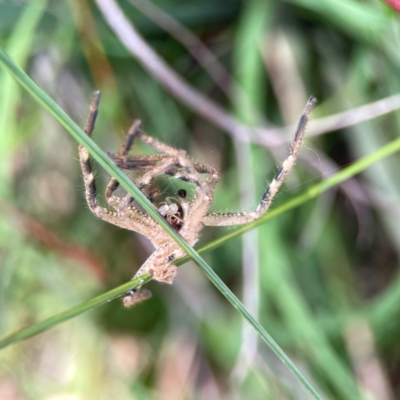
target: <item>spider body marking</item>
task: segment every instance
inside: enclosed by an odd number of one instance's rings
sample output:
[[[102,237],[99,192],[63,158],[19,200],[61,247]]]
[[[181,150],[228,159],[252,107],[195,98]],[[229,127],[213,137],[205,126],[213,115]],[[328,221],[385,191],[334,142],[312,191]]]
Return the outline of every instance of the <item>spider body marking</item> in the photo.
[[[140,172],[139,178],[134,178],[134,182],[171,226],[192,246],[196,243],[203,226],[228,226],[246,224],[257,219],[267,212],[276,194],[294,165],[298,155],[310,113],[316,102],[315,97],[310,97],[301,117],[290,148],[289,154],[276,173],[261,199],[256,211],[236,213],[209,213],[219,176],[215,169],[202,163],[193,162],[188,159],[185,151],[175,149],[145,134],[140,128],[140,121],[135,121],[129,130],[126,139],[116,155],[108,154],[120,169]],[[106,188],[105,197],[110,208],[101,207],[97,201],[96,185],[88,152],[85,147],[79,145],[79,156],[85,187],[85,195],[87,203],[92,213],[103,220],[122,228],[137,232],[147,237],[155,247],[154,251],[139,269],[132,279],[148,274],[152,275],[155,280],[172,284],[177,269],[174,262],[187,255],[152,218],[132,205],[134,199],[128,194],[121,198],[114,194],[120,184],[115,178],[111,178]],[[157,199],[160,194],[158,189],[150,190],[159,175],[170,175],[176,179],[188,182],[194,185],[195,193],[192,199],[188,200],[184,189],[179,190],[176,197],[167,197],[164,202],[157,204]],[[100,92],[95,92],[84,130],[88,137],[92,135],[100,101]],[[150,291],[138,288],[127,292],[123,299],[123,305],[129,307],[151,296]],[[137,137],[159,153],[145,156],[129,156],[128,152]]]

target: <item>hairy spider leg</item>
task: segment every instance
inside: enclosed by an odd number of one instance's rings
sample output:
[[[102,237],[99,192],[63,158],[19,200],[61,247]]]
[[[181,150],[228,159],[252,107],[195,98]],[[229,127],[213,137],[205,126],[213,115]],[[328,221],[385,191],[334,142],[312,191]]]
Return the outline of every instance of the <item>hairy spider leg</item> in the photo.
[[[154,193],[150,193],[147,191],[151,181],[154,177],[163,173],[164,169],[169,169],[171,161],[165,162],[165,155],[151,155],[147,156],[139,156],[135,157],[136,161],[134,170],[139,171],[147,171],[152,170],[152,172],[138,179],[134,180],[134,182],[145,195],[152,201],[154,200]],[[120,216],[125,217],[124,213],[126,209],[133,202],[133,197],[128,194],[121,200],[118,196],[113,195],[119,186],[119,181],[112,177],[109,182],[106,189],[105,196],[108,203],[113,207],[117,209]],[[128,131],[125,141],[122,144],[116,155],[109,154],[110,157],[120,169],[124,169],[121,165],[127,158],[131,158],[127,154],[130,150],[137,135],[141,122],[140,120],[135,120]]]
[[[85,196],[89,207],[93,214],[105,221],[125,229],[137,232],[149,238],[158,249],[149,257],[148,261],[152,260],[156,263],[152,266],[150,262],[146,262],[144,266],[140,268],[141,274],[145,272],[155,274],[155,279],[163,280],[170,283],[176,271],[176,267],[171,268],[168,263],[173,261],[169,256],[163,257],[166,249],[161,249],[159,243],[164,243],[170,241],[169,237],[159,225],[156,221],[136,208],[131,206],[127,207],[126,212],[127,219],[122,218],[116,213],[98,205],[97,200],[97,196],[96,185],[89,154],[85,147],[79,145],[79,155],[85,188]],[[91,137],[95,124],[100,98],[100,92],[96,92],[93,97],[89,113],[84,128],[86,134]],[[150,296],[148,291],[143,291],[138,288],[129,292],[132,298],[131,303],[136,303],[142,301]],[[116,182],[110,182],[108,186],[108,190],[107,195],[110,200],[114,188],[118,187]],[[128,151],[131,144],[129,137],[120,150],[121,153]],[[109,201],[110,205],[117,204],[117,200],[114,202]],[[135,131],[134,126],[130,131]],[[134,278],[140,275],[135,274]]]
[[[151,170],[161,161],[166,158],[170,158],[170,156],[163,154],[159,154],[144,156],[135,156],[119,157],[116,155],[108,154],[113,161],[120,169],[134,171],[146,171]],[[177,179],[198,185],[199,185],[199,178],[197,174],[191,176],[187,170],[186,170],[177,162],[175,166],[163,173],[169,175]],[[191,162],[192,166],[197,173],[213,175],[217,174],[216,170],[213,168],[204,164],[196,162]]]
[[[149,237],[149,232],[155,233],[153,232],[164,232],[154,220],[134,207],[130,207],[129,212],[129,222],[122,221],[115,212],[100,206],[97,200],[97,193],[95,180],[89,154],[85,146],[79,145],[79,158],[85,186],[85,195],[87,203],[91,211],[98,217],[110,223],[129,230],[137,232]],[[95,125],[100,99],[100,92],[95,92],[90,108],[89,114],[84,127],[84,131],[90,138]]]
[[[299,121],[290,149],[289,155],[284,161],[282,165],[277,171],[271,183],[270,183],[261,199],[256,211],[252,212],[232,213],[212,213],[205,215],[202,221],[205,226],[227,226],[247,224],[257,219],[266,213],[279,189],[292,169],[296,161],[301,145],[309,118],[309,115],[316,103],[316,98],[311,96],[306,105],[303,113]]]
[[[118,151],[117,155],[120,157],[124,157],[129,151],[132,145],[138,129],[141,123],[141,120],[135,120],[131,126],[127,134],[125,141],[121,145]],[[117,179],[111,177],[109,182],[106,188],[105,195],[106,201],[115,209],[119,211],[121,200],[118,196],[114,196],[114,192],[117,190],[120,185]]]
[[[195,194],[189,205],[187,214],[184,223],[179,232],[182,237],[192,246],[196,243],[199,237],[199,234],[203,227],[202,220],[211,206],[213,199],[215,188],[219,180],[219,174],[213,169],[208,166],[207,170],[202,170],[203,173],[208,173],[207,179],[203,180],[199,179],[200,184],[196,186]],[[178,175],[179,180],[183,178]]]
[[[171,241],[159,247],[153,252],[132,278],[135,279],[145,274],[151,274],[155,280],[171,284],[172,283],[177,271],[177,267],[173,264],[177,259],[182,258],[185,254],[175,242]],[[123,298],[123,303],[125,307],[130,307],[145,299],[141,293],[143,289],[139,287],[126,292]]]
[[[120,185],[117,179],[112,176],[106,188],[105,195],[107,201],[113,208],[117,210],[117,213],[120,219],[123,220],[129,217],[130,207],[134,199],[128,192],[122,199],[114,194]],[[126,138],[120,147],[116,156],[110,155],[111,159],[125,159],[127,154],[130,150],[137,135],[141,122],[140,120],[135,120],[128,131]],[[153,176],[148,179],[149,173],[141,178],[134,180],[134,182],[139,188],[150,200],[154,197],[147,190],[148,186],[153,178],[157,175],[162,173],[162,168],[168,168],[168,166],[158,166],[161,172],[156,171],[154,161],[162,161],[164,158],[157,157],[155,158],[150,156],[153,163]],[[137,163],[143,166],[142,168],[137,168],[137,170],[145,171],[149,169],[147,166],[148,162],[145,157],[142,157],[142,163]],[[143,183],[143,178],[146,183]]]

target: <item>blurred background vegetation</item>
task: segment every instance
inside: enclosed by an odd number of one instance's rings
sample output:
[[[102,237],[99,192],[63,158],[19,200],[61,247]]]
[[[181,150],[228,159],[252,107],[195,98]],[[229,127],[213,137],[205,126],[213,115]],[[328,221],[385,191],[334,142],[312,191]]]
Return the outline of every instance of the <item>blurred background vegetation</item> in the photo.
[[[202,0],[164,0],[152,3],[148,0],[95,1],[0,0],[0,45],[79,124],[83,124],[94,89],[103,91],[94,140],[106,151],[116,151],[133,118],[140,118],[147,133],[175,147],[186,149],[193,159],[210,164],[222,173],[212,210],[254,210],[274,170],[287,153],[290,136],[310,93],[319,99],[301,157],[273,206],[279,206],[313,185],[398,137],[400,130],[400,87],[400,15],[382,1],[302,0],[270,1]],[[398,154],[380,162],[345,183],[204,255],[206,260],[252,312],[326,399],[400,399],[400,279],[397,268],[400,249],[400,158]],[[173,286],[149,283],[154,298],[127,311],[117,300],[26,341],[8,347],[0,352],[0,399],[307,399],[311,397],[191,262],[180,268]],[[97,220],[86,207],[77,156],[77,143],[2,69],[0,73],[0,336],[35,323],[104,292],[130,279],[152,250],[147,239]],[[205,228],[200,243],[206,243],[228,232],[228,228]],[[108,177],[98,168],[100,192]],[[137,153],[150,151],[144,146],[136,146]],[[175,183],[164,181],[166,189]]]

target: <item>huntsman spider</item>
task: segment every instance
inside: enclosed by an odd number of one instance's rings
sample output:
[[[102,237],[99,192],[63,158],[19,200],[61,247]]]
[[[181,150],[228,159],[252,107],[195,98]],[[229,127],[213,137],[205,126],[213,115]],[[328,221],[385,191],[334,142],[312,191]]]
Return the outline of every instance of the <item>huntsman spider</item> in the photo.
[[[209,213],[219,176],[215,169],[207,165],[189,160],[185,151],[175,149],[145,134],[140,128],[140,121],[136,120],[129,130],[125,141],[121,146],[117,154],[109,156],[121,170],[131,170],[139,172],[139,177],[135,178],[134,182],[171,226],[192,246],[198,241],[200,232],[204,226],[227,226],[247,224],[259,218],[266,213],[279,189],[296,162],[310,113],[316,102],[315,97],[310,97],[302,114],[291,145],[289,153],[263,195],[256,210],[238,213]],[[174,262],[185,256],[185,253],[179,246],[159,225],[155,220],[134,206],[133,199],[130,194],[120,197],[114,194],[120,184],[115,178],[111,178],[106,188],[105,196],[109,209],[98,204],[96,186],[88,151],[83,146],[79,146],[79,157],[84,180],[86,201],[92,213],[101,219],[122,228],[140,233],[148,238],[155,247],[154,251],[131,279],[134,279],[144,274],[150,274],[155,280],[171,284],[177,271]],[[154,189],[155,178],[162,175],[167,175],[194,185],[196,193],[189,202],[185,189],[179,189],[174,197],[168,197],[162,202],[157,201],[160,195],[159,189]],[[96,92],[93,98],[89,114],[83,131],[91,137],[97,115],[101,92]],[[150,291],[137,288],[127,292],[123,299],[123,305],[129,307],[151,296]],[[136,137],[158,152],[158,154],[139,156],[128,156],[128,154]]]

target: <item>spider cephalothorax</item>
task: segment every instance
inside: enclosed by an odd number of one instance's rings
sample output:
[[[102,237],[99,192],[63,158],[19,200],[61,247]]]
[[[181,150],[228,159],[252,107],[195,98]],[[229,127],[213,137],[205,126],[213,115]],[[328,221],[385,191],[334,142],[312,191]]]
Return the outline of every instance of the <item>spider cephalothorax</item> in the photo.
[[[289,153],[262,197],[256,211],[237,213],[208,213],[212,203],[214,191],[219,178],[218,174],[212,167],[199,163],[190,161],[184,151],[175,149],[145,134],[140,128],[140,121],[134,121],[124,142],[116,155],[109,154],[111,158],[120,169],[136,171],[142,173],[133,181],[153,204],[170,225],[192,246],[196,243],[203,226],[226,226],[246,224],[255,220],[267,211],[274,197],[295,163],[310,113],[316,101],[314,97],[310,97],[298,125]],[[85,147],[79,146],[80,161],[85,184],[85,195],[90,210],[101,219],[125,229],[137,232],[149,238],[156,249],[132,278],[145,274],[151,274],[156,281],[171,283],[176,273],[174,262],[185,256],[184,252],[151,217],[133,206],[133,198],[128,194],[121,198],[114,194],[120,183],[112,177],[105,192],[106,200],[111,209],[100,206],[97,201],[97,192],[89,155]],[[175,197],[167,197],[158,204],[159,189],[152,189],[159,175],[168,175],[194,185],[196,193],[189,202],[185,189],[180,189]],[[136,137],[160,153],[146,156],[129,156],[128,153]],[[100,97],[100,93],[96,92],[93,99],[90,112],[84,128],[86,134],[91,136],[96,119]],[[128,307],[150,296],[150,291],[134,289],[126,293],[123,302]]]

